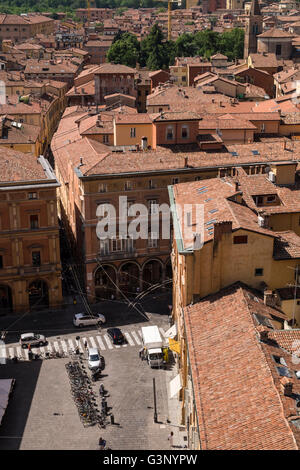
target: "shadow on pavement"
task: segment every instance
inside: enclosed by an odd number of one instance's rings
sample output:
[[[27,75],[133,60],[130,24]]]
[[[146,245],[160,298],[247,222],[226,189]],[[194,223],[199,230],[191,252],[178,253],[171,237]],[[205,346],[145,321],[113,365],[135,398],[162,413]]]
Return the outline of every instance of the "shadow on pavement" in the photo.
[[[15,383],[14,388],[12,393],[4,416],[0,428],[0,450],[18,450],[20,447],[35,390],[41,367],[43,361],[24,362],[26,361],[15,364],[11,362],[0,366],[0,378],[15,378]]]

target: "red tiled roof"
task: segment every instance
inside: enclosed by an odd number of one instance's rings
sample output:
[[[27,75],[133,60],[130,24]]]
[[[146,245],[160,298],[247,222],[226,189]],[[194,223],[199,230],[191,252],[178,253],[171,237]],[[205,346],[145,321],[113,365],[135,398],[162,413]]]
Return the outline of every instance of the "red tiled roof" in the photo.
[[[184,309],[186,333],[200,436],[202,450],[289,450],[298,449],[300,444],[299,437],[300,431],[291,420],[291,416],[297,417],[297,410],[294,398],[284,396],[281,389],[280,377],[272,355],[277,354],[284,357],[288,367],[292,367],[291,357],[282,350],[266,343],[260,342],[258,333],[261,327],[257,325],[253,315],[257,313],[264,314],[265,308],[258,296],[255,300],[251,291],[237,283],[209,296],[198,303]],[[292,379],[295,394],[300,391],[299,379]]]
[[[0,183],[11,182],[23,182],[43,180],[47,178],[44,171],[34,155],[26,154],[6,148],[0,146]]]

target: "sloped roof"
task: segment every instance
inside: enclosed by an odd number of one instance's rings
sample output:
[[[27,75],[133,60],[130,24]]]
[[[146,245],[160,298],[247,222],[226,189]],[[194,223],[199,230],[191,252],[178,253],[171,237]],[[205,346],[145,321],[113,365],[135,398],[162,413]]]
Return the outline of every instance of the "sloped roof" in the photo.
[[[253,291],[239,282],[227,287],[195,304],[184,309],[186,332],[200,435],[201,449],[206,450],[295,450],[299,448],[299,429],[289,417],[293,416],[297,420],[297,410],[294,398],[284,396],[281,389],[281,379],[272,356],[277,354],[284,358],[288,367],[294,369],[290,355],[273,343],[262,343],[259,339],[259,332],[263,325],[258,325],[254,315],[258,314],[268,317],[272,309],[264,305],[259,295],[253,295]],[[292,380],[295,393],[300,391],[299,380],[294,376]]]

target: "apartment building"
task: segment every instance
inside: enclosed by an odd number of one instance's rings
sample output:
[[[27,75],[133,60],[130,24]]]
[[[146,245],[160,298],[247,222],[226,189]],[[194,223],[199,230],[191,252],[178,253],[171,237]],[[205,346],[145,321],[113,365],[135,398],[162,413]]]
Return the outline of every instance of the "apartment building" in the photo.
[[[54,32],[54,20],[50,18],[41,15],[27,14],[18,15],[4,14],[0,14],[0,40],[7,40],[9,39],[15,42],[22,42],[34,37],[38,34],[42,34],[49,35]]]
[[[131,295],[152,285],[162,283],[171,277],[170,248],[170,239],[163,238],[161,231],[152,233],[150,224],[146,238],[136,240],[124,237],[117,233],[115,238],[104,240],[98,239],[96,232],[98,220],[96,213],[98,207],[104,204],[112,204],[116,210],[116,223],[119,228],[119,210],[124,210],[119,205],[119,196],[127,197],[128,207],[135,203],[144,204],[149,210],[150,215],[157,212],[157,206],[168,202],[167,185],[196,180],[205,178],[232,175],[240,165],[250,174],[263,173],[270,162],[291,160],[291,155],[297,154],[298,142],[293,150],[284,147],[284,142],[279,140],[270,147],[266,142],[238,145],[229,145],[222,151],[201,151],[197,143],[192,143],[197,132],[198,122],[196,115],[189,123],[186,116],[173,121],[142,122],[143,114],[133,114],[129,117],[123,116],[121,108],[114,116],[115,122],[104,122],[106,112],[102,111],[98,115],[90,116],[84,109],[75,107],[67,109],[52,140],[51,149],[55,159],[56,174],[61,183],[60,192],[60,216],[64,222],[84,267],[85,286],[92,302],[96,298],[105,298],[121,296],[120,290]],[[157,145],[156,150],[149,149],[142,139],[148,135],[140,129],[138,137],[138,125],[145,126],[142,130],[149,129],[153,126],[167,126],[171,124],[177,126],[180,143]],[[119,124],[125,134],[126,141],[110,142]],[[190,131],[186,131],[189,138],[182,139],[182,126],[191,125]],[[168,142],[167,136],[163,130],[162,135],[164,142]],[[134,128],[136,133],[136,138],[131,137]]]
[[[12,312],[22,312],[34,309],[59,306],[62,300],[61,283],[61,271],[59,241],[59,232],[57,214],[57,196],[56,192],[59,184],[54,173],[48,162],[42,157],[36,158],[20,152],[0,147],[0,251],[0,310],[3,315]]]

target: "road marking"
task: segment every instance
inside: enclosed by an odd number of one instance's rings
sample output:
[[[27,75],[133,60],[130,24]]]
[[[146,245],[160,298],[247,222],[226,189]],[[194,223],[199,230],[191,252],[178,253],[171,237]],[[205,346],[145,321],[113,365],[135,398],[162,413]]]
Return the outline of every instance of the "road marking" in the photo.
[[[140,330],[137,331],[137,332],[141,339],[143,339],[142,331]]]
[[[120,348],[122,346],[118,345],[113,345],[117,348]]]
[[[62,348],[65,353],[68,353],[68,348],[66,342],[63,340],[61,340],[61,344]]]
[[[140,338],[139,340],[137,333],[136,335],[136,332],[132,331],[131,334],[138,345],[142,345],[141,344]]]
[[[19,347],[16,347],[17,353],[18,356],[22,356],[23,358],[22,349],[19,345]]]
[[[29,360],[29,358],[28,354],[28,352],[29,354],[28,349],[24,349],[25,359],[25,360]]]
[[[72,339],[68,339],[69,348],[72,350],[75,350],[75,347],[74,347]]]
[[[59,345],[57,341],[54,341],[53,344],[53,348],[55,352],[59,352]]]
[[[1,359],[6,359],[7,355],[5,346],[4,348],[3,346],[0,350],[0,359],[3,358]]]
[[[113,349],[112,343],[111,342],[108,336],[105,334],[104,337],[105,340],[109,349]]]
[[[97,341],[100,347],[100,349],[105,350],[106,348],[100,336],[96,336]]]
[[[40,347],[40,351],[44,356],[46,352],[46,347],[44,346],[42,347]]]
[[[131,337],[130,337],[129,333],[125,332],[127,333],[124,333],[125,336],[128,342],[131,346],[135,346],[135,344]]]
[[[92,337],[89,338],[89,339],[92,346],[92,347],[97,349],[97,346],[94,338]]]
[[[50,351],[50,354],[53,350],[51,343],[48,343],[47,348],[49,353]]]
[[[82,354],[84,351],[83,345],[82,344],[80,339],[78,343],[79,350]]]
[[[85,336],[83,339],[82,337],[82,343],[84,346],[86,342],[87,344],[87,349],[89,346],[88,340]]]
[[[9,355],[10,357],[14,357],[15,356],[14,352],[14,348],[9,348]]]

